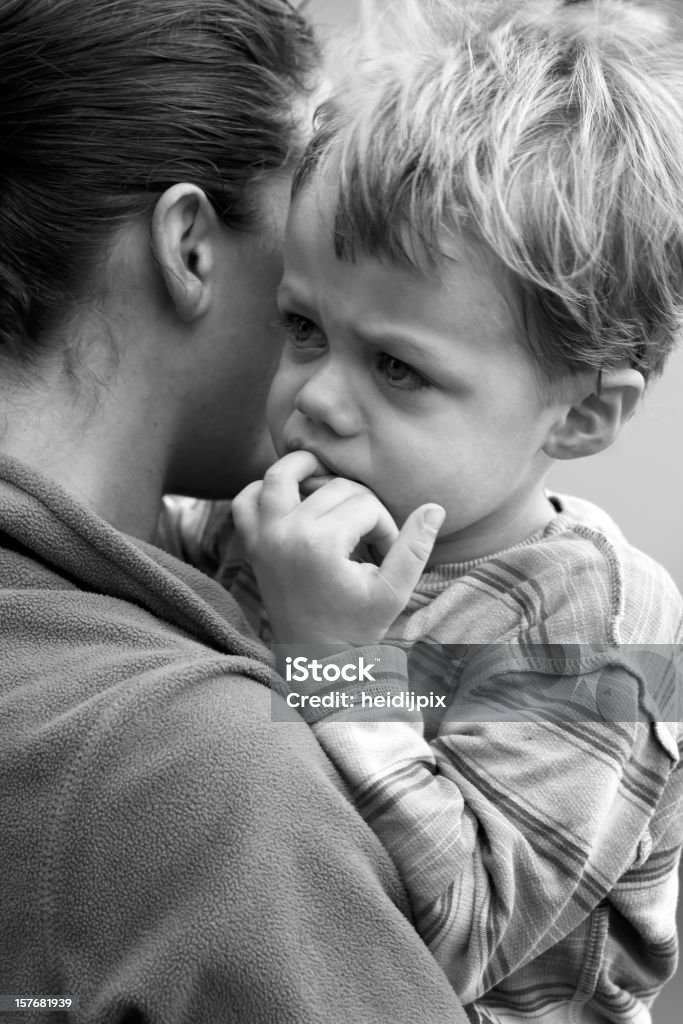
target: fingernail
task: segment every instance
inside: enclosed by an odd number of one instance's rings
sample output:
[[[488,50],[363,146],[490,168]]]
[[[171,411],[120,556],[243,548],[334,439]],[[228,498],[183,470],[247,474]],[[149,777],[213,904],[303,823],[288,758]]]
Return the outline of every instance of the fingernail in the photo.
[[[446,515],[445,510],[440,506],[434,505],[427,508],[423,515],[423,523],[425,527],[435,532],[439,530],[443,524]]]

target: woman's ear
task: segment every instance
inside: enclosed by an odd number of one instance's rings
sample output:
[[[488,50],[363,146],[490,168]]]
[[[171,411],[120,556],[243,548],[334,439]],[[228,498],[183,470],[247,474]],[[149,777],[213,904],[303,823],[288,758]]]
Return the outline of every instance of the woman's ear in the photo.
[[[594,454],[610,446],[618,436],[622,427],[634,414],[644,391],[644,378],[639,371],[629,368],[602,371],[595,388],[565,408],[564,416],[553,424],[542,450],[553,459],[572,459]]]
[[[212,272],[215,261],[215,243],[219,222],[213,206],[200,188],[190,183],[178,183],[166,190],[157,201],[152,218],[151,231],[152,248],[168,294],[181,320],[191,322],[202,316],[210,306],[212,289]]]

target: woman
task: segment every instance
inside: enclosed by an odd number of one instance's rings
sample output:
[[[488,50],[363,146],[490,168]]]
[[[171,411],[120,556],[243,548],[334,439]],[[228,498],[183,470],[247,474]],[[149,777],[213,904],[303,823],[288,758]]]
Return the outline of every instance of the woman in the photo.
[[[41,1019],[51,996],[73,1001],[62,1019],[92,1022],[171,1022],[461,1021],[463,1011],[408,921],[406,901],[391,865],[346,798],[331,768],[303,723],[271,724],[270,668],[264,650],[242,634],[238,611],[222,589],[151,545],[163,491],[223,498],[262,471],[270,455],[262,430],[262,404],[277,353],[273,293],[280,273],[280,238],[291,172],[309,116],[315,52],[308,30],[284,0],[5,0],[0,11],[0,120],[3,143],[0,203],[0,628],[2,639],[0,774],[0,972],[3,1010],[37,997],[37,1010],[21,1005],[27,1019]]]

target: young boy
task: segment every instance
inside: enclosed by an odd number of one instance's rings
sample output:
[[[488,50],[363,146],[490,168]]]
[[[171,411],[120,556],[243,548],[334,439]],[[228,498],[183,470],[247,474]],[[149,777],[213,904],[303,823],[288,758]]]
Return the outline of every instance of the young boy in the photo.
[[[647,1024],[653,998],[675,969],[677,870],[683,836],[683,791],[675,695],[683,615],[680,597],[664,571],[627,543],[609,518],[586,502],[547,495],[543,481],[554,460],[594,454],[609,445],[632,414],[648,379],[660,372],[679,329],[683,287],[683,47],[670,41],[662,18],[625,2],[597,0],[593,3],[430,5],[431,18],[411,21],[410,48],[358,66],[318,131],[296,179],[279,298],[288,338],[269,401],[269,422],[280,463],[235,500],[234,512],[277,642],[417,644],[408,660],[409,682],[386,675],[342,687],[347,702],[293,701],[353,788],[358,806],[391,852],[411,895],[418,927],[476,1020]],[[395,523],[414,523],[417,506],[440,533],[406,608],[394,590]],[[191,524],[198,562],[213,545],[220,576],[230,579],[237,565],[215,509]],[[428,718],[402,699],[387,721],[383,710],[395,696],[430,693],[449,709]],[[255,610],[258,591],[241,569],[233,581],[248,611]],[[317,472],[324,484],[303,500],[298,485]],[[372,543],[364,559],[350,554],[364,538]]]

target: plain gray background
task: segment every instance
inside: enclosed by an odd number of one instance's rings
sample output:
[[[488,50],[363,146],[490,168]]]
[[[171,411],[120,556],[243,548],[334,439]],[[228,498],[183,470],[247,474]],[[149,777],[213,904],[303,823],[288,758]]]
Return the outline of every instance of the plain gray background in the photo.
[[[551,488],[594,501],[614,517],[630,541],[657,560],[671,573],[679,588],[683,591],[683,545],[680,538],[680,510],[683,506],[683,480],[681,447],[683,443],[683,350],[679,350],[672,358],[661,380],[652,385],[640,410],[611,449],[595,457],[558,464],[548,480]],[[306,9],[324,35],[333,37],[355,21],[362,0],[307,0]],[[653,1024],[680,1024],[683,1019],[683,968],[658,999],[653,1014]],[[683,17],[683,0],[653,0],[674,13],[677,19]],[[683,935],[683,909],[679,906],[679,930]]]

